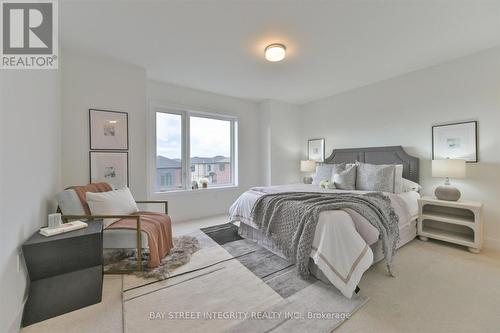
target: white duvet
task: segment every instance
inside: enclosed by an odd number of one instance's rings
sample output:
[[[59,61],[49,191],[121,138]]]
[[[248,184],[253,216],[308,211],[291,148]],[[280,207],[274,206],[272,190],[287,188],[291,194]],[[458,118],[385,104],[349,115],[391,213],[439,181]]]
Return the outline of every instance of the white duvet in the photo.
[[[340,210],[325,211],[320,214],[314,237],[313,246],[310,256],[321,271],[333,285],[337,287],[346,297],[350,299],[363,274],[371,265],[373,261],[373,253],[370,246],[379,239],[379,231],[363,217],[350,209]],[[240,221],[257,229],[251,218],[251,211],[258,198],[265,194],[285,192],[323,192],[327,193],[346,192],[339,190],[321,189],[318,185],[298,184],[263,187],[255,187],[244,193],[234,202],[229,211],[230,217],[230,222]],[[418,209],[417,200],[420,196],[417,192],[412,191],[399,194],[385,193],[390,197],[392,205],[399,217],[400,228],[408,224],[417,215]],[[368,193],[365,191],[348,191],[356,193]]]

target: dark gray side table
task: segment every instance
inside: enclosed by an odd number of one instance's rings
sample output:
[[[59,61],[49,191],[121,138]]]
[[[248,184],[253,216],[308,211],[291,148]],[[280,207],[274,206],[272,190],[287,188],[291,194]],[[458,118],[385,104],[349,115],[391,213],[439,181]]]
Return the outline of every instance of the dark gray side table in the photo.
[[[87,222],[89,227],[49,237],[36,233],[23,244],[22,248],[30,280],[29,295],[23,314],[22,326],[26,326],[84,307],[100,302],[102,297],[103,269],[102,220]]]

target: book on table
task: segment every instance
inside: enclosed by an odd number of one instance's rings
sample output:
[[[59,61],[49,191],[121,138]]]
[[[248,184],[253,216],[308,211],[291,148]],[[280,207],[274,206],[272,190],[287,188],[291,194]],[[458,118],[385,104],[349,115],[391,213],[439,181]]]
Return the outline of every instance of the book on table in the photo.
[[[71,221],[73,222],[64,223],[59,226],[60,227],[52,228],[46,227],[40,229],[40,234],[41,234],[48,237],[51,236],[57,235],[63,233],[72,231],[84,228],[85,228],[89,225],[87,223],[80,221]]]

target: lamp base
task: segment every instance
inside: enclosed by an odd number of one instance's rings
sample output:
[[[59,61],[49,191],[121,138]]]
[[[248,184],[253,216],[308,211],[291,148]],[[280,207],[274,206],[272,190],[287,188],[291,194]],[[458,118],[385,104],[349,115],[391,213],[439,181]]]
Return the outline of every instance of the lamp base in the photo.
[[[303,180],[304,184],[312,184],[313,180],[313,178],[311,177],[304,177]]]
[[[445,184],[437,187],[434,192],[437,199],[447,201],[457,201],[459,200],[461,196],[461,192],[455,187],[450,185]]]

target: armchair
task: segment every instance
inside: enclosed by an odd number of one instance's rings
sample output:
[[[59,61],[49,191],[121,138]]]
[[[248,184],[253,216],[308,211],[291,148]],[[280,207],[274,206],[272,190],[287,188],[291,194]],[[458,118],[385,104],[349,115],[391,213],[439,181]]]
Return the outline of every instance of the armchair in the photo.
[[[103,183],[85,185],[70,188],[62,192],[73,191],[69,193],[58,194],[57,198],[59,202],[59,210],[62,214],[62,218],[64,222],[75,220],[106,219],[120,219],[114,223],[123,224],[123,228],[117,227],[110,228],[106,227],[103,231],[103,235],[115,233],[113,240],[114,247],[125,248],[135,248],[137,257],[137,270],[143,271],[142,260],[142,256],[143,242],[148,242],[147,246],[150,248],[150,256],[152,251],[151,246],[159,246],[159,242],[151,244],[150,240],[155,238],[151,238],[150,233],[155,232],[155,226],[159,223],[165,225],[164,229],[168,230],[168,235],[163,234],[157,230],[155,237],[164,237],[162,244],[167,243],[167,254],[172,246],[170,218],[168,216],[168,201],[148,200],[136,200],[136,204],[160,204],[164,205],[164,214],[148,212],[140,212],[128,215],[99,215],[91,214],[85,198],[85,192],[106,192],[113,189],[107,184]],[[133,231],[130,224],[125,225],[125,221],[135,221],[134,226],[135,230]],[[76,201],[80,204],[81,209],[68,209],[68,206],[75,207]],[[131,232],[135,233],[135,245],[131,244],[132,236]],[[163,256],[161,249],[153,249]],[[121,231],[119,237],[116,236],[116,231]],[[146,239],[143,239],[143,231],[147,235]],[[104,248],[106,248],[106,237],[104,237]],[[72,201],[70,206],[67,201]],[[144,227],[144,223],[149,224]],[[157,227],[156,229],[162,229]]]

